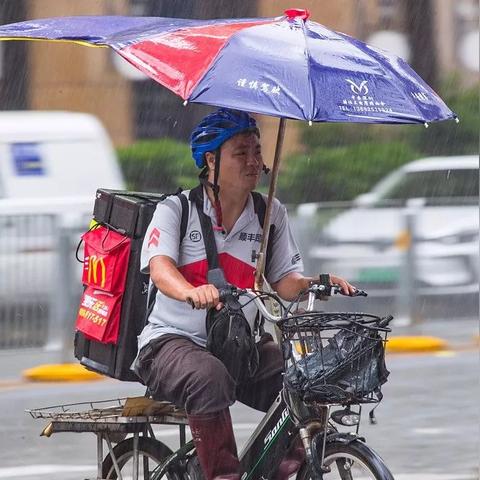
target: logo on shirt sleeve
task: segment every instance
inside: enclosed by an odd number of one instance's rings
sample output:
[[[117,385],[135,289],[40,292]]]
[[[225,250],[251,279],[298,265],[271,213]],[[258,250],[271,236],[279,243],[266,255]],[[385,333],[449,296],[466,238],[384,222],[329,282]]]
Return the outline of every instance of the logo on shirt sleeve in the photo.
[[[153,244],[153,246],[158,247],[159,243],[160,231],[156,228],[154,228],[151,232],[149,236],[148,247],[149,249]]]
[[[291,260],[291,264],[294,265],[300,261],[301,260],[301,256],[300,253],[296,253],[292,258]]]

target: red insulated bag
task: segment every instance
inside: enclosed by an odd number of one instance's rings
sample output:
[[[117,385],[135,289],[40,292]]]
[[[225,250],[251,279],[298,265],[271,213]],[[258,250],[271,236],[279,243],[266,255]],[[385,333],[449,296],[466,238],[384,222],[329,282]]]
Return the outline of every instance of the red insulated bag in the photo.
[[[104,226],[100,225],[81,236],[85,244],[84,265],[82,279],[85,289],[81,300],[76,322],[76,329],[81,332],[88,338],[104,343],[116,344],[118,340],[122,299],[126,281],[130,251],[131,239]]]

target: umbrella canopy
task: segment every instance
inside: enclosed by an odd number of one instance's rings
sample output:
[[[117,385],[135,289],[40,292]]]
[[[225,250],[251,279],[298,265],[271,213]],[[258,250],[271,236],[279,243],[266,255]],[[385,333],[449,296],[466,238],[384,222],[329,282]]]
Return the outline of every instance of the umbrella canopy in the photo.
[[[286,118],[323,122],[410,123],[421,123],[456,118],[443,101],[403,60],[346,35],[332,31],[308,18],[308,11],[292,9],[285,12],[285,16],[277,18],[210,20],[191,20],[154,17],[93,16],[42,19],[0,26],[0,39],[37,39],[67,41],[102,47],[110,47],[144,73],[188,101],[232,108]]]

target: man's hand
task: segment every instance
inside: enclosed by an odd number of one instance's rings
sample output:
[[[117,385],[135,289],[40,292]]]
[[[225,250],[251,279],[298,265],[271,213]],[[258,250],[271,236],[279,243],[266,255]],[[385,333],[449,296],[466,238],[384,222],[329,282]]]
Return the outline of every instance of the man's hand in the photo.
[[[357,289],[345,280],[342,278],[332,274],[330,274],[330,283],[333,284],[339,285],[341,288],[343,296],[344,295],[350,296],[354,294],[355,293]]]
[[[200,309],[204,309],[215,308],[219,311],[222,307],[224,305],[220,302],[218,289],[214,285],[208,284],[186,290],[184,295],[185,301],[191,304],[193,308]]]

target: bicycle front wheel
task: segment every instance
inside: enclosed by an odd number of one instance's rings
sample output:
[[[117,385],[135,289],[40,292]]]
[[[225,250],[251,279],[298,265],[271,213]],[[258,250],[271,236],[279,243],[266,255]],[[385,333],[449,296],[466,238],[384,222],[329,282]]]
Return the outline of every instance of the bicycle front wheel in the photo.
[[[161,442],[155,439],[147,437],[140,437],[138,440],[138,480],[149,480],[154,469],[168,457],[172,452],[168,447]],[[113,449],[114,455],[124,480],[133,478],[133,444],[133,438],[129,438],[116,445]],[[102,478],[108,480],[115,480],[118,478],[114,463],[109,453],[104,460],[102,466]]]
[[[379,455],[362,442],[358,440],[349,443],[337,442],[328,443],[325,450],[324,465],[329,471],[323,474],[323,480],[394,480],[393,476]],[[297,476],[297,480],[309,480],[314,478],[309,467],[305,464],[300,470]]]

